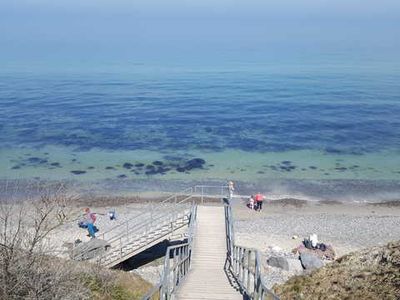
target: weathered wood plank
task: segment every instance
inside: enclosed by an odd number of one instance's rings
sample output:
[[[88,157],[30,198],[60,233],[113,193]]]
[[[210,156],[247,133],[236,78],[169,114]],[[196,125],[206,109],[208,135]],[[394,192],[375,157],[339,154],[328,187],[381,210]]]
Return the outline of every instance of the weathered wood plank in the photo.
[[[197,230],[193,247],[193,254],[191,270],[187,277],[178,290],[177,299],[212,299],[216,300],[220,299],[229,300],[243,299],[242,295],[231,286],[224,270],[226,255],[225,225],[224,212],[224,208],[217,206],[199,206],[197,214]]]

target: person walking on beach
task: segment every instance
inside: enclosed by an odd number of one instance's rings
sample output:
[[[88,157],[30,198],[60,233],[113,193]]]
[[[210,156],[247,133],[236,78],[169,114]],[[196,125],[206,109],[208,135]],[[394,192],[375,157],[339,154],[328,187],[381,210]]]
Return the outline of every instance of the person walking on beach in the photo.
[[[261,212],[262,208],[263,201],[265,197],[264,196],[264,195],[259,192],[255,195],[255,197],[254,198],[256,202],[257,206],[257,207],[256,211],[257,210]]]
[[[228,183],[229,197],[230,201],[233,197],[233,194],[234,190],[235,190],[233,181],[229,181]]]

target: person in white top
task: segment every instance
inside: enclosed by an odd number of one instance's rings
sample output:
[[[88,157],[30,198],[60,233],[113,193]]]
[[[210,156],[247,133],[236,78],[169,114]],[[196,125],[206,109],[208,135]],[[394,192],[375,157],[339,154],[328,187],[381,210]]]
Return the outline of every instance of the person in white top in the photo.
[[[252,210],[254,210],[254,197],[251,195],[249,199],[249,208]]]
[[[229,195],[229,199],[232,199],[233,198],[233,194],[234,190],[235,190],[233,181],[229,181],[228,184]]]

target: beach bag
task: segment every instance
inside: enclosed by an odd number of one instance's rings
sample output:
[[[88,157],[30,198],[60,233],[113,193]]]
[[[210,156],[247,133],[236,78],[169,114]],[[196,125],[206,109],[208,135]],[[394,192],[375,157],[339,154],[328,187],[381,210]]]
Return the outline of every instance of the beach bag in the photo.
[[[86,228],[88,227],[86,223],[87,222],[81,221],[78,222],[78,227],[81,228],[87,229]]]
[[[316,234],[311,234],[309,238],[310,242],[311,242],[312,248],[316,248],[318,244],[318,238]]]
[[[311,249],[313,248],[312,245],[311,241],[308,239],[304,239],[303,243],[304,245],[307,249]]]
[[[96,227],[98,226],[93,226],[94,233],[98,232],[100,230]]]
[[[327,247],[326,246],[324,243],[321,243],[317,245],[317,248],[322,251],[325,252]]]

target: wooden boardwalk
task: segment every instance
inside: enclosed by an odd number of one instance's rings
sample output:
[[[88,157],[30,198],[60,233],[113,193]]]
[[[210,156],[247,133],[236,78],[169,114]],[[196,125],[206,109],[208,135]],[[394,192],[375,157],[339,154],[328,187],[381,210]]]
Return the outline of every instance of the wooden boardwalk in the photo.
[[[191,269],[187,277],[179,288],[176,297],[180,300],[208,299],[219,300],[230,300],[243,299],[243,296],[231,286],[228,278],[224,270],[226,255],[225,220],[224,215],[224,208],[221,206],[199,206],[197,214],[197,230],[194,243]]]

